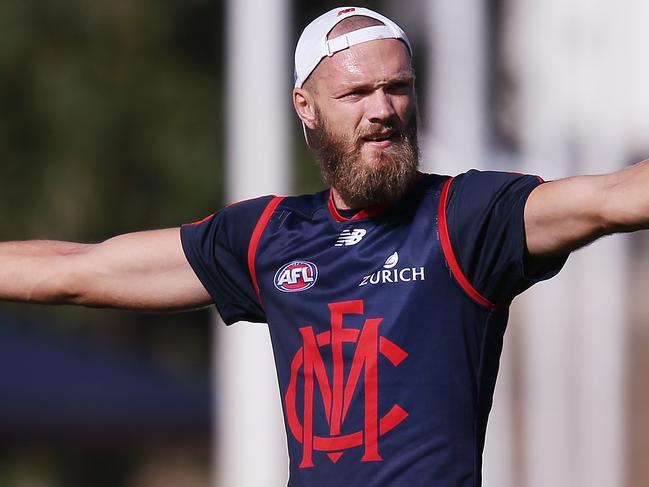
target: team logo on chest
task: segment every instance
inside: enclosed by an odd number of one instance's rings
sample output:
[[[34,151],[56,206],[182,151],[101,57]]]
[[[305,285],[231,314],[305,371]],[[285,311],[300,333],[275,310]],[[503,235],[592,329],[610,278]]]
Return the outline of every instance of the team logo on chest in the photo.
[[[391,431],[407,418],[408,413],[396,403],[383,416],[379,418],[379,356],[385,357],[395,368],[409,355],[396,344],[378,333],[382,318],[366,318],[361,329],[343,327],[344,316],[351,314],[363,315],[365,302],[358,300],[328,304],[331,315],[331,330],[316,334],[311,326],[299,328],[303,344],[292,360],[290,382],[284,399],[288,425],[294,438],[302,444],[302,456],[300,468],[314,468],[314,451],[324,452],[335,464],[347,450],[363,446],[362,462],[383,461],[379,451],[379,438]],[[359,381],[364,386],[364,419],[362,425],[346,429],[344,423],[355,395]],[[329,433],[323,436],[324,431],[317,431],[317,423],[322,424],[314,410],[314,402],[319,393]],[[355,344],[354,356],[346,364],[344,350]],[[302,399],[298,401],[298,387],[302,387]],[[328,350],[330,355],[323,356],[322,349]],[[332,363],[330,370],[326,364]],[[298,411],[299,403],[303,411]]]
[[[316,283],[318,275],[318,270],[316,265],[311,262],[296,260],[288,263],[281,267],[276,273],[274,277],[274,283],[276,288],[281,291],[289,293],[303,291],[309,289]]]

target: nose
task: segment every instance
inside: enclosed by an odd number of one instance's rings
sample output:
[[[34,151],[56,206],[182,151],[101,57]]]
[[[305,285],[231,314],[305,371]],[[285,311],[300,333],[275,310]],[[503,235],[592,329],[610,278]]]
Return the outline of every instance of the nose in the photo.
[[[395,111],[390,95],[382,89],[378,89],[367,98],[367,118],[372,123],[381,123],[394,118],[396,112]]]

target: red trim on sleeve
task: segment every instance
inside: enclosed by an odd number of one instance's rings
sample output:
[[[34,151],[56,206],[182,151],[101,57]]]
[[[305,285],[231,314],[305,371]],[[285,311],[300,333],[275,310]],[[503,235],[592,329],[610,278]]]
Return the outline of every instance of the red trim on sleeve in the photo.
[[[444,184],[440,198],[439,209],[439,222],[438,226],[441,243],[444,255],[451,271],[456,280],[467,295],[480,305],[489,308],[493,308],[497,306],[478,292],[471,284],[462,271],[456,258],[452,245],[448,229],[446,209],[449,191],[454,178],[450,178]]]
[[[256,274],[255,261],[257,249],[263,232],[276,208],[285,197],[274,197],[268,204],[262,213],[255,227],[251,237],[248,249],[248,265],[249,271],[253,285],[260,303],[263,306]]]

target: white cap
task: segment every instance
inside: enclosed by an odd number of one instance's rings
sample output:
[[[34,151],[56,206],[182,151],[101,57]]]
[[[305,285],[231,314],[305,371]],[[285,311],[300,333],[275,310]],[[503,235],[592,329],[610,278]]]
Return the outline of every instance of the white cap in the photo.
[[[298,41],[295,52],[295,87],[299,89],[324,57],[331,56],[338,52],[360,43],[381,39],[401,39],[407,46],[412,57],[412,49],[406,34],[398,25],[386,17],[369,9],[356,7],[338,7],[318,17],[305,28]],[[353,16],[364,16],[380,20],[384,25],[365,27],[327,41],[327,36],[340,21]]]

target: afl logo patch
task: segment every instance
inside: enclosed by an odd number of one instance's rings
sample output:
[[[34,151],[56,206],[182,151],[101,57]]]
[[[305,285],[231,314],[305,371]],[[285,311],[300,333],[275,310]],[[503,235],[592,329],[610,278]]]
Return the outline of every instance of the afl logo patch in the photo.
[[[316,282],[318,275],[318,270],[315,264],[311,262],[298,260],[287,263],[276,272],[274,279],[275,288],[283,292],[297,292],[306,290],[312,287]]]

